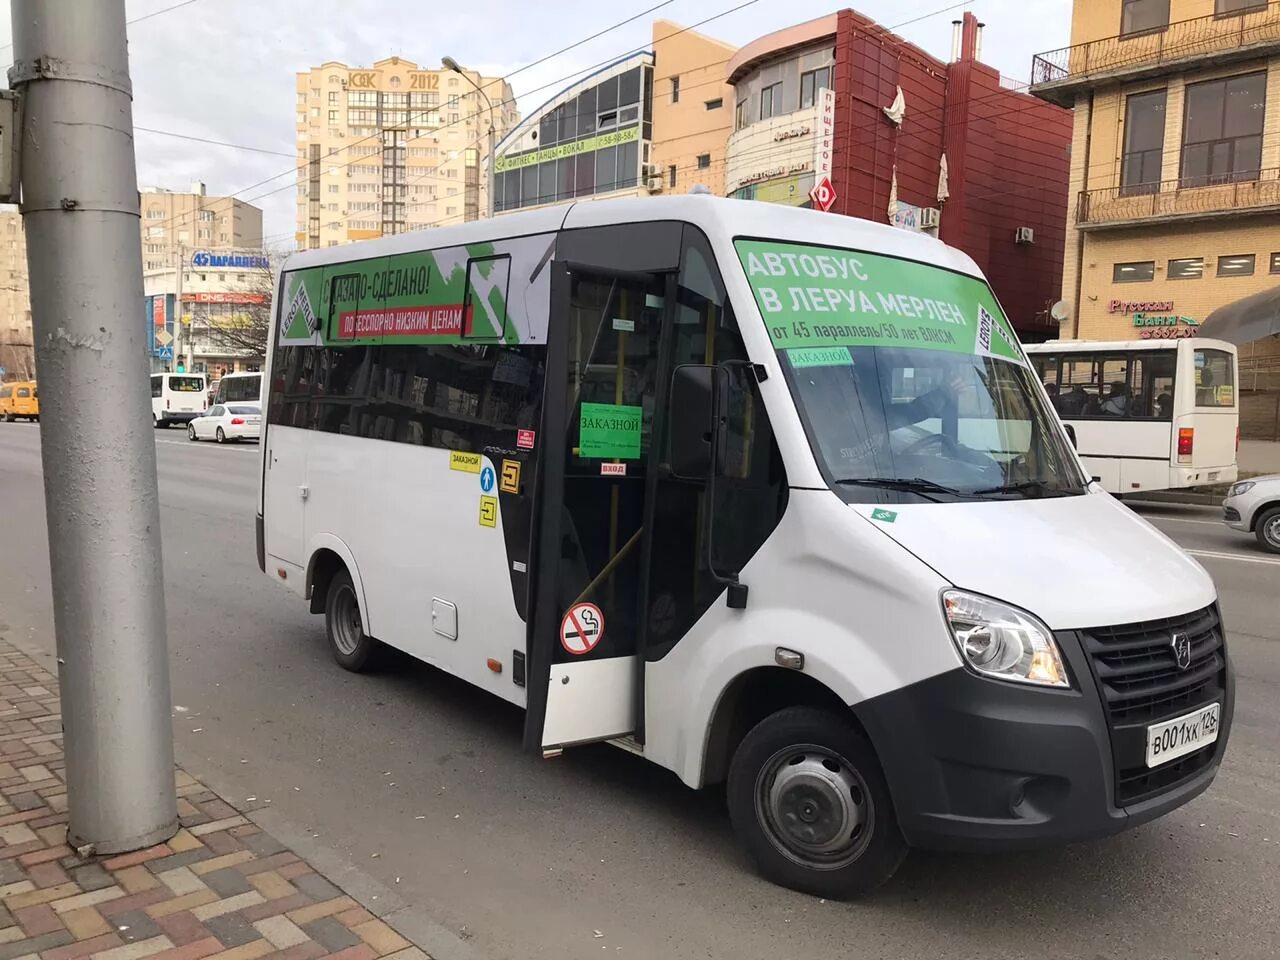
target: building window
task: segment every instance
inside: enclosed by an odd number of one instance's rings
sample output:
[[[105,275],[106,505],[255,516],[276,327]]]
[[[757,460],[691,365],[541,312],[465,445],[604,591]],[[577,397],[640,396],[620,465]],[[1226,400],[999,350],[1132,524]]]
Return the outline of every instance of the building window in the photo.
[[[1255,273],[1255,254],[1224,256],[1218,258],[1217,275],[1221,277],[1250,276]]]
[[[1204,260],[1201,256],[1194,258],[1172,259],[1168,262],[1166,277],[1170,280],[1202,279],[1204,270]]]
[[[697,165],[698,169],[708,169],[711,165],[711,155],[708,153],[704,154],[697,155]]]
[[[800,79],[800,109],[813,106],[816,101],[817,91],[830,87],[831,66],[802,73]]]
[[[747,99],[744,98],[737,103],[735,110],[735,130],[744,129],[747,125]]]
[[[1260,174],[1266,91],[1266,71],[1187,85],[1180,174],[1183,187],[1256,179]]]
[[[1121,195],[1157,193],[1161,175],[1165,122],[1166,90],[1158,90],[1129,96],[1126,101],[1125,116],[1125,144],[1121,173]]]
[[[1275,274],[1280,274],[1280,252],[1271,253],[1270,264],[1270,273]]]
[[[670,78],[671,92],[671,102],[675,103],[679,102],[680,94],[680,80],[678,76]]]
[[[674,189],[677,181],[677,165],[670,165],[668,168],[668,183],[670,188]],[[1280,254],[1278,254],[1272,259],[1280,258]],[[1277,272],[1274,269],[1273,272]]]
[[[1169,22],[1169,0],[1122,0],[1122,20],[1120,34],[1126,36],[1167,29]]]
[[[389,83],[390,87],[395,88],[399,88],[401,85],[401,78],[398,76],[392,76]]]
[[[778,82],[763,88],[760,95],[760,119],[764,120],[781,113],[782,109],[782,83]]]
[[[1220,17],[1243,13],[1251,11],[1265,9],[1268,5],[1268,0],[1216,0],[1215,7],[1215,15]]]
[[[721,109],[723,106],[723,98],[715,98],[710,100],[705,101],[705,108],[709,111]]]
[[[1120,283],[1145,282],[1154,280],[1154,261],[1117,263],[1113,267],[1113,282]]]

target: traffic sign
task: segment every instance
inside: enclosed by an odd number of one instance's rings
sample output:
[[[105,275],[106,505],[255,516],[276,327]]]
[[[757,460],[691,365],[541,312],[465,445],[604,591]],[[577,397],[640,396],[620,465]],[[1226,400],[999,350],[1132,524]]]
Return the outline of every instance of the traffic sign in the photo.
[[[815,208],[827,213],[834,204],[837,198],[835,189],[831,182],[829,177],[825,176],[811,189],[809,196]]]
[[[565,615],[560,626],[560,638],[563,648],[571,654],[581,655],[591,652],[603,637],[604,622],[602,613],[596,605],[589,603],[577,603],[572,606]]]

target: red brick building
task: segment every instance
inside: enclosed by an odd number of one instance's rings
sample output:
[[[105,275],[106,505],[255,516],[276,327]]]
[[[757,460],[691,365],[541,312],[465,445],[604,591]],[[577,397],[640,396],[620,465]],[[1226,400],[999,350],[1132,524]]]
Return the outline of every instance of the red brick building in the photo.
[[[896,187],[897,224],[929,232],[969,253],[987,274],[1004,308],[1024,338],[1037,341],[1057,334],[1048,309],[1060,297],[1072,122],[1071,113],[1005,86],[996,70],[980,62],[981,27],[971,13],[959,23],[951,62],[941,61],[855,11],[848,9],[759,38],[741,49],[727,64],[735,93],[735,127],[726,152],[726,189],[729,195],[808,206],[811,186],[828,175],[837,195],[831,212],[887,222]],[[901,88],[904,111],[898,124],[888,114]],[[947,170],[945,189],[939,190],[944,154]]]

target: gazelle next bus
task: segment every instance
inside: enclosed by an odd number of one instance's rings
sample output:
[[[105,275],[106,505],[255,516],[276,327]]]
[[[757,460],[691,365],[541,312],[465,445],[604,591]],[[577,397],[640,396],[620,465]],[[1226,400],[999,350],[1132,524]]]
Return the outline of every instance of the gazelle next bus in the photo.
[[[743,846],[768,878],[824,897],[859,895],[891,876],[909,846],[1004,850],[1112,833],[1166,813],[1207,789],[1220,764],[1232,715],[1233,686],[1213,582],[1197,563],[1088,479],[993,293],[970,257],[925,236],[844,217],[757,203],[694,196],[570,205],[295,255],[283,267],[276,299],[258,521],[258,565],[322,613],[336,662],[360,671],[386,643],[526,709],[525,745],[544,757],[590,741],[609,741],[671,770],[691,788],[726,782],[730,816]]]
[[[1025,347],[1058,415],[1069,427],[1084,466],[1108,492],[1122,494],[1229,483],[1236,479],[1239,438],[1239,400],[1236,393],[1237,353],[1235,345],[1206,337],[1115,342],[1054,341]]]

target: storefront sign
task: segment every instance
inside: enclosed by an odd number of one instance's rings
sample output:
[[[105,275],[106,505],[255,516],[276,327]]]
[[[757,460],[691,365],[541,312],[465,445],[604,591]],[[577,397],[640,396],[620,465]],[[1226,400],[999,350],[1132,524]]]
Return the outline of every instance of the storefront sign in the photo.
[[[540,163],[569,157],[639,140],[639,126],[635,125],[624,129],[601,134],[588,138],[544,149],[531,151],[519,154],[497,157],[494,170],[499,173],[522,168]]]
[[[1173,310],[1174,304],[1173,300],[1157,301],[1123,301],[1114,299],[1109,302],[1109,312],[1113,314],[1128,313],[1165,312]]]
[[[183,293],[182,298],[183,303],[216,304],[260,305],[268,302],[267,294],[257,293],[210,292],[196,292],[194,293]]]
[[[890,224],[897,228],[915,232],[920,232],[920,217],[923,208],[898,200]]]
[[[821,181],[823,177],[832,177],[835,133],[835,107],[836,99],[834,90],[825,87],[818,92],[816,117],[817,129],[815,139],[814,169],[817,181]]]
[[[773,137],[774,142],[783,142],[808,136],[812,133],[812,128],[806,125],[796,128],[785,129],[775,133]]]
[[[198,250],[192,256],[191,261],[192,267],[197,269],[218,268],[245,269],[257,269],[270,270],[271,266],[269,259],[265,256],[259,255],[216,253],[206,250]]]
[[[791,175],[806,173],[812,168],[808,160],[788,165],[776,166],[755,172],[743,177],[739,181],[740,187]]]
[[[1133,326],[1138,329],[1139,339],[1178,339],[1198,336],[1198,321],[1190,317],[1167,315],[1152,315],[1144,313],[1134,313],[1132,320]]]

